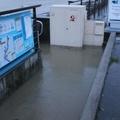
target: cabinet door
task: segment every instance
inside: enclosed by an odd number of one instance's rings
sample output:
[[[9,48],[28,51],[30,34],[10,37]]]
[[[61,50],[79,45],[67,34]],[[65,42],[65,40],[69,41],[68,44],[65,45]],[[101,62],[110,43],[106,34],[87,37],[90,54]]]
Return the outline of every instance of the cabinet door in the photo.
[[[65,40],[65,18],[66,14],[64,9],[58,8],[53,8],[51,9],[50,24],[50,32],[51,40],[50,41],[52,45],[63,45],[63,41]]]
[[[80,21],[80,17],[81,13],[80,9],[76,8],[68,8],[70,9],[66,9],[66,27],[65,25],[66,35],[65,33],[66,37],[65,44],[69,46],[78,46],[79,48],[80,44],[80,26],[81,28]]]

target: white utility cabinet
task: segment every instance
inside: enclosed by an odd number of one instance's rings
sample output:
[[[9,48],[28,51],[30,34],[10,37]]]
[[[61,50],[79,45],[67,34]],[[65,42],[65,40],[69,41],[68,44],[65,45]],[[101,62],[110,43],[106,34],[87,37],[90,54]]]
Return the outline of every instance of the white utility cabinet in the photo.
[[[104,32],[105,22],[103,21],[95,21],[95,26],[94,39],[94,45],[98,46],[102,46],[104,38]]]
[[[94,34],[97,35],[104,35],[104,28],[105,24],[104,26],[104,21],[95,21],[95,30]]]
[[[102,46],[104,37],[104,25],[105,27],[104,21],[100,21],[86,20],[85,23],[85,32],[84,43],[85,45],[89,45]]]
[[[94,41],[94,29],[95,29],[94,25],[94,21],[92,20],[86,20],[85,23],[85,30],[84,43],[86,45],[93,45]]]
[[[52,5],[50,8],[50,44],[53,45],[71,46],[76,47],[81,47],[83,46],[84,32],[84,25],[86,13],[86,8],[85,6],[69,5]]]

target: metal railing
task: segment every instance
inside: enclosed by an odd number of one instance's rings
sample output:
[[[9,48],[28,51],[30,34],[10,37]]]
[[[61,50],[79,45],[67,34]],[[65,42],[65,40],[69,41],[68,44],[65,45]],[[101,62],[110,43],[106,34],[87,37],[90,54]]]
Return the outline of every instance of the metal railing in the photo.
[[[91,2],[90,0],[89,1],[87,5],[86,4],[87,12],[87,17],[89,20],[92,15],[95,16],[92,18],[96,18],[95,17],[97,13],[99,17],[100,15],[100,13],[102,9],[108,5],[108,0],[96,0]]]
[[[75,3],[80,2],[79,5],[86,5],[87,15],[87,17],[88,21],[91,17],[93,15],[95,19],[96,14],[97,12],[99,17],[100,15],[100,13],[101,9],[102,9],[106,6],[108,5],[108,0],[93,0],[95,1],[91,0],[86,1],[84,0],[69,0],[68,3],[69,5]]]

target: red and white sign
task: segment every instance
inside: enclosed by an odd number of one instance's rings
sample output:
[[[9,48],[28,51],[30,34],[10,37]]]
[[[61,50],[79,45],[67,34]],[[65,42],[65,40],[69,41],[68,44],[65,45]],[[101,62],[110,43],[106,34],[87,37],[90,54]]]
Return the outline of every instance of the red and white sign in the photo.
[[[75,22],[75,16],[73,15],[70,16],[70,21]]]

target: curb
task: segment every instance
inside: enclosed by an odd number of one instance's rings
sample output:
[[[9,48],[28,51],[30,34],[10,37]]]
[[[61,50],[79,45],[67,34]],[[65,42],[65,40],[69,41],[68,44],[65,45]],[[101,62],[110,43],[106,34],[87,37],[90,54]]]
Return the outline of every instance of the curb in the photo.
[[[116,37],[116,33],[115,32],[111,32],[107,45],[104,52],[100,63],[98,69],[95,79],[90,92],[84,108],[82,115],[80,119],[81,120],[94,120],[96,115],[97,110],[99,103],[99,102],[101,95],[102,90],[104,83],[104,82],[107,72],[109,64],[109,61],[113,47],[115,38]]]

